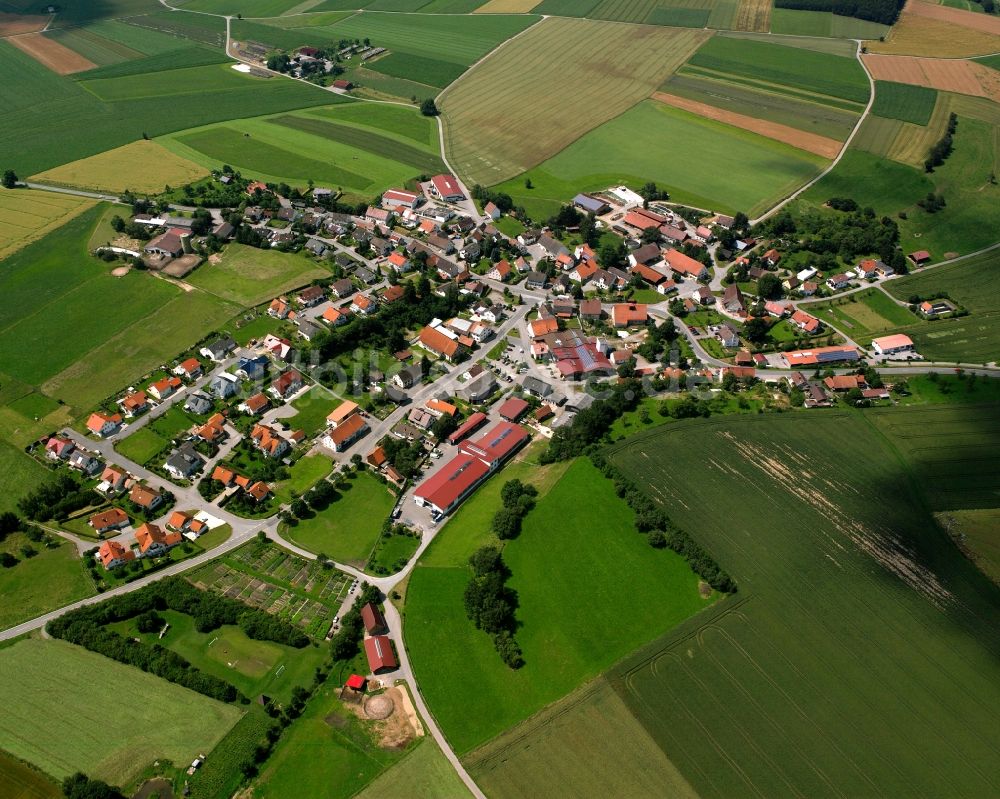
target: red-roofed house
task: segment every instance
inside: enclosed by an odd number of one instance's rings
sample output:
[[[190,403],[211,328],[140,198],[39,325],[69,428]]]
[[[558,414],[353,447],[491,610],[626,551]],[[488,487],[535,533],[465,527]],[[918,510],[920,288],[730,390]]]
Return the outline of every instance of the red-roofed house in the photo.
[[[131,551],[126,549],[122,544],[117,541],[112,540],[103,542],[98,551],[98,557],[106,570],[112,570],[117,568],[134,559],[136,555]]]
[[[203,370],[202,365],[198,359],[192,357],[185,360],[173,369],[174,374],[189,379],[193,379],[201,375]]]
[[[166,399],[178,390],[183,385],[181,379],[175,376],[173,377],[166,377],[151,384],[148,388],[148,392],[154,397],[159,400]]]
[[[148,398],[145,392],[140,390],[127,395],[120,401],[120,405],[126,417],[132,417],[145,411],[148,407]]]
[[[369,429],[365,419],[359,414],[353,414],[327,432],[323,439],[323,443],[336,452],[342,452],[348,448]]]
[[[465,199],[465,195],[459,185],[457,180],[453,175],[447,174],[440,174],[435,176],[431,179],[431,183],[435,192],[439,195],[441,199],[447,202],[458,202]]]
[[[88,524],[98,535],[102,535],[107,532],[120,529],[129,523],[129,518],[127,514],[119,508],[112,508],[108,510],[97,514],[91,517]]]
[[[648,308],[646,304],[632,303],[617,303],[612,308],[612,319],[615,327],[621,328],[644,325],[648,322]]]
[[[63,437],[53,436],[48,439],[45,447],[48,457],[54,459],[65,460],[69,458],[75,448],[74,444],[70,439]]]
[[[530,407],[528,402],[520,398],[515,397],[511,397],[502,404],[498,411],[499,416],[503,419],[510,422],[515,422],[521,418],[527,411]]]
[[[911,338],[904,334],[896,334],[877,338],[872,340],[872,349],[876,354],[885,356],[902,355],[914,355],[914,344]]]
[[[793,325],[811,335],[817,333],[821,328],[821,324],[820,320],[801,310],[795,310],[791,315],[790,320]]]
[[[101,437],[105,437],[114,433],[118,428],[122,420],[121,414],[108,415],[96,412],[91,414],[86,424],[87,429],[93,434]]]
[[[175,532],[166,532],[157,525],[147,523],[140,526],[135,533],[136,540],[138,544],[141,557],[155,557],[161,555],[178,544],[182,542],[182,534]]]
[[[676,273],[684,277],[692,277],[697,279],[701,279],[708,276],[708,270],[706,266],[699,261],[677,250],[670,249],[665,252],[664,258],[668,266]]]
[[[364,639],[364,645],[369,665],[372,675],[395,670],[398,666],[392,647],[391,640],[386,636],[380,635]]]
[[[554,317],[547,317],[534,320],[528,323],[528,329],[529,335],[533,338],[538,338],[551,333],[558,331],[558,320]]]
[[[439,330],[428,325],[423,328],[419,335],[419,341],[426,348],[449,361],[453,360],[459,353],[462,348],[459,342],[455,339],[450,338]]]

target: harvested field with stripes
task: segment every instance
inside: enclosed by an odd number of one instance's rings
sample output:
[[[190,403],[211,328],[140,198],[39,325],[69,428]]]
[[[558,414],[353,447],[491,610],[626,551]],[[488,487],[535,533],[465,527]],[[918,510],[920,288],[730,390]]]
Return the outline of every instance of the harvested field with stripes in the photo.
[[[940,59],[903,56],[867,54],[861,57],[875,79],[928,87],[944,91],[983,97],[1000,102],[1000,72],[974,61],[955,59]]]
[[[926,15],[924,6],[965,15],[977,19],[987,19],[987,15],[928,5],[917,0],[911,0],[905,7],[898,20],[884,41],[871,40],[865,43],[869,51],[875,53],[915,55],[929,57],[952,58],[1000,53],[1000,35],[987,30],[956,23],[953,19],[941,19]]]
[[[738,127],[830,159],[835,158],[842,145],[838,140],[796,129],[789,126],[723,110],[703,103],[662,92],[656,92],[652,97],[658,101],[689,112]]]
[[[514,177],[560,151],[587,132],[620,114],[651,94],[708,36],[708,32],[551,17],[536,25],[473,68],[438,99],[445,125],[445,139],[449,160],[468,183],[492,185]]]
[[[941,95],[936,103],[928,124],[924,126],[895,119],[871,116],[866,119],[852,145],[865,151],[916,167],[922,167],[930,147],[945,134],[949,112],[954,110],[949,96]]]
[[[0,259],[4,258],[73,218],[94,205],[94,201],[74,196],[26,189],[0,190]]]
[[[978,31],[1000,36],[1000,17],[994,16],[990,14],[974,12],[923,1],[924,0],[910,0],[906,8],[910,14],[956,25]]]
[[[95,68],[96,64],[78,53],[51,39],[40,33],[32,33],[23,35],[11,37],[7,39],[11,44],[57,74],[62,75],[73,74]]]
[[[490,0],[472,12],[477,14],[488,13],[526,13],[530,11],[538,4],[538,0]]]
[[[772,4],[769,0],[741,0],[736,13],[733,26],[736,30],[767,33],[770,29],[770,24]]]
[[[48,22],[49,17],[38,15],[25,15],[0,12],[0,38],[35,32],[43,30]]]

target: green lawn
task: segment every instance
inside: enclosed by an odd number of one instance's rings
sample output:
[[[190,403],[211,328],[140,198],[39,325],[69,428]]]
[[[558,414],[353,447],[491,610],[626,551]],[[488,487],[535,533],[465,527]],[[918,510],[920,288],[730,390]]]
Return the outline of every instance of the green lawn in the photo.
[[[292,406],[299,412],[286,420],[293,429],[303,429],[310,437],[326,428],[326,417],[344,401],[322,386],[313,386],[310,390],[292,402]]]
[[[286,291],[309,284],[313,279],[325,277],[329,274],[303,255],[284,253],[273,250],[262,250],[233,242],[227,247],[218,263],[206,263],[187,278],[189,282],[210,293],[245,306],[257,305]]]
[[[288,702],[293,688],[298,685],[307,685],[312,679],[314,669],[322,664],[328,655],[322,647],[314,646],[298,649],[266,641],[250,639],[238,627],[226,625],[209,633],[200,633],[195,628],[193,619],[187,614],[164,610],[161,614],[171,627],[161,640],[156,633],[143,635],[137,631],[134,620],[116,623],[113,628],[124,635],[139,637],[148,643],[158,643],[181,655],[202,671],[231,683],[243,694],[253,700],[263,693],[281,703]]]
[[[25,640],[0,651],[0,700],[5,708],[0,720],[0,747],[60,778],[80,770],[116,784],[126,784],[157,758],[166,758],[178,764],[188,763],[201,752],[209,753],[242,714],[240,710],[62,641]],[[108,686],[118,698],[142,697],[141,701],[95,702],[95,686]]]
[[[366,472],[361,472],[347,482],[347,487],[336,501],[310,519],[302,520],[294,527],[287,528],[283,533],[294,543],[315,553],[323,552],[333,559],[363,565],[374,547],[383,525],[394,505],[394,499],[387,488]]]
[[[465,615],[462,595],[471,573],[462,559],[442,566],[442,552],[434,552],[440,540],[447,544],[452,529],[446,525],[432,547],[427,562],[418,565],[408,583],[406,603],[407,648],[423,694],[453,746],[463,754],[566,694],[631,651],[707,605],[697,592],[698,579],[676,553],[652,549],[633,527],[633,513],[588,460],[574,462],[554,487],[542,494],[536,508],[526,517],[520,537],[506,545],[503,554],[512,574],[508,585],[518,593],[518,638],[527,664],[515,672],[502,664],[489,637],[475,628]],[[477,692],[455,692],[456,664],[477,676]],[[456,555],[463,547],[452,544],[447,551]],[[499,487],[508,475],[493,480]]]
[[[369,571],[382,574],[390,574],[401,570],[412,557],[420,545],[420,537],[407,535],[391,535],[380,538],[371,561]]]
[[[580,191],[594,190],[624,183],[638,187],[651,180],[670,192],[672,199],[714,211],[743,211],[752,214],[766,208],[819,172],[825,160],[788,145],[648,100],[583,136],[564,150],[518,178],[496,186],[537,218],[549,215]],[[711,170],[690,169],[690,152],[696,150],[703,161],[714,165]],[[530,179],[534,187],[526,190],[525,181]],[[622,140],[629,140],[629,147],[621,147]]]
[[[927,325],[907,308],[897,304],[879,288],[873,288],[828,301],[807,305],[806,310],[821,320],[831,322],[846,334],[864,346],[868,345],[871,337],[901,326],[920,324]]]
[[[0,512],[11,511],[17,511],[17,501],[26,493],[45,480],[49,472],[34,460],[4,440],[0,440],[0,471],[4,474],[7,487],[0,497]]]
[[[166,451],[171,442],[158,434],[147,425],[115,443],[115,449],[127,458],[140,465],[144,465]]]
[[[1000,590],[983,579],[935,524],[929,511],[947,502],[984,501],[1000,487],[1000,475],[986,453],[997,446],[997,407],[929,408],[726,417],[667,426],[623,441],[611,453],[612,460],[636,480],[736,578],[740,591],[707,619],[697,619],[638,653],[611,672],[614,685],[638,719],[704,799],[751,793],[821,795],[988,795],[1000,788],[1000,734],[992,709],[1000,699],[1000,639],[993,621],[1000,610]]]
[[[274,490],[279,501],[286,504],[292,500],[293,495],[300,495],[322,478],[326,477],[332,470],[332,462],[322,455],[307,455],[300,458],[289,468],[290,474],[289,478],[276,484]]]
[[[13,568],[0,568],[0,596],[5,597],[0,607],[0,629],[6,629],[55,609],[95,594],[96,590],[82,563],[74,545],[60,538],[58,547],[50,549],[41,544],[31,543],[25,535],[19,533],[10,536],[0,544],[0,552],[10,552],[20,560]],[[20,551],[21,547],[30,544],[38,553],[33,558],[24,558]]]
[[[404,758],[384,772],[356,795],[358,799],[383,799],[387,797],[405,796],[409,799],[464,799],[471,795],[434,740],[428,737],[410,750]]]

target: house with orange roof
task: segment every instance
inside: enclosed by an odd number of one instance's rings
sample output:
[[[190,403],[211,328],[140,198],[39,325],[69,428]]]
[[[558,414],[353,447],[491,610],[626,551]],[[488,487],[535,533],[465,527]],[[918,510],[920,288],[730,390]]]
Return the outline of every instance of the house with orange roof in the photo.
[[[382,303],[391,304],[402,299],[405,293],[403,287],[398,285],[389,285],[383,292],[381,296]]]
[[[811,335],[819,332],[822,326],[820,320],[801,310],[796,309],[791,315],[790,320],[793,325]]]
[[[558,331],[559,327],[557,318],[553,316],[542,318],[527,322],[528,333],[531,338],[536,339],[541,337]]]
[[[251,433],[251,439],[256,447],[265,457],[276,458],[280,457],[291,448],[289,441],[282,437],[278,431],[266,425],[256,423]]]
[[[202,365],[198,359],[192,357],[183,361],[174,368],[173,374],[188,379],[194,379],[198,377],[203,373],[203,369]]]
[[[345,421],[350,417],[359,411],[359,404],[348,400],[343,402],[330,412],[326,418],[327,425],[331,427],[336,427]]]
[[[302,388],[304,384],[302,376],[296,369],[289,369],[283,373],[272,383],[271,392],[276,396],[282,399],[286,399],[293,394]]]
[[[339,309],[331,307],[325,310],[321,318],[327,323],[335,327],[340,325],[345,324],[349,321],[349,312],[343,309]]]
[[[198,438],[208,443],[217,443],[221,441],[227,436],[224,428],[225,418],[222,413],[215,413],[208,421],[197,430],[196,434]]]
[[[329,429],[323,439],[323,444],[336,452],[342,452],[351,446],[354,442],[368,431],[368,426],[364,418],[359,414],[353,414],[335,427]]]
[[[254,416],[264,411],[269,406],[269,400],[263,392],[258,392],[247,399],[238,406],[237,409],[249,415]]]
[[[291,307],[286,298],[280,297],[272,300],[268,309],[268,315],[277,319],[286,319],[291,311]]]
[[[236,475],[233,471],[221,465],[217,465],[212,472],[211,479],[219,482],[228,487],[234,482]]]
[[[668,249],[664,254],[664,259],[668,267],[682,277],[692,277],[696,279],[702,279],[708,276],[708,268],[701,262],[675,249]]]
[[[590,280],[595,275],[598,270],[596,262],[592,260],[588,260],[580,263],[568,272],[569,279],[583,284]]]
[[[156,524],[145,523],[136,530],[135,535],[141,557],[156,557],[162,555],[182,541],[182,535],[177,532],[166,532]]]
[[[123,417],[119,414],[114,414],[110,415],[98,412],[94,412],[88,419],[86,426],[91,433],[100,437],[105,437],[111,435],[118,430]]]
[[[119,541],[110,540],[104,541],[98,551],[97,556],[106,570],[112,570],[118,568],[135,559],[135,553],[125,548]]]
[[[250,478],[242,475],[236,474],[233,481],[236,486],[244,490],[247,490],[253,482]]]
[[[132,487],[129,494],[129,500],[134,504],[146,510],[152,510],[162,504],[163,498],[159,491],[139,483],[135,483]]]
[[[350,305],[350,310],[354,313],[365,315],[372,313],[376,310],[376,303],[372,298],[363,294],[355,296]]]
[[[386,455],[383,446],[377,446],[373,451],[366,456],[366,462],[373,467],[377,469],[381,468],[387,461]]]
[[[99,536],[114,530],[118,530],[129,524],[129,518],[127,514],[119,508],[115,507],[105,511],[94,515],[89,519],[88,524]]]
[[[180,378],[174,376],[172,377],[166,377],[151,384],[148,388],[148,392],[155,398],[159,400],[164,400],[176,392],[182,385]]]
[[[914,344],[911,338],[904,334],[894,334],[873,339],[871,343],[872,349],[876,354],[886,357],[912,357],[916,355],[914,348]]]
[[[190,514],[180,511],[175,510],[170,515],[166,524],[169,529],[180,532],[184,531],[188,526],[193,518]]]
[[[258,503],[267,499],[271,492],[269,487],[264,481],[257,481],[247,489],[246,493]]]
[[[411,262],[409,260],[405,255],[397,251],[393,251],[388,257],[386,262],[396,273],[400,274],[404,273],[412,268]]]
[[[648,307],[646,304],[634,303],[616,303],[612,308],[612,320],[616,328],[622,328],[645,325],[648,320]]]
[[[47,456],[52,459],[65,460],[69,458],[75,448],[75,444],[69,438],[57,436],[53,436],[48,439],[45,447]]]
[[[454,360],[462,350],[462,347],[457,339],[450,338],[438,329],[427,325],[421,331],[419,335],[419,341],[425,348],[449,361]]]
[[[116,493],[124,488],[128,477],[127,473],[122,469],[112,466],[106,466],[100,477],[100,482],[96,489],[102,493],[107,494]]]
[[[189,524],[188,528],[188,532],[192,533],[198,537],[209,530],[207,523],[198,519],[192,519]]]
[[[487,273],[486,277],[493,280],[504,282],[511,276],[513,269],[509,262],[505,258],[494,265],[490,272]]]
[[[436,398],[432,398],[426,402],[427,409],[439,416],[446,415],[454,417],[458,413],[458,408],[454,405]]]
[[[131,418],[147,410],[149,405],[146,392],[139,390],[126,395],[119,403],[126,417]]]

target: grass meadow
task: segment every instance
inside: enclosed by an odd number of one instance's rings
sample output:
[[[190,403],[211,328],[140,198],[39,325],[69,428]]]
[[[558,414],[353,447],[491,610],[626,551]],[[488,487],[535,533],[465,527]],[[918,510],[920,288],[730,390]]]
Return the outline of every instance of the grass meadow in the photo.
[[[347,487],[340,490],[340,497],[312,518],[300,520],[296,526],[285,528],[283,533],[290,541],[314,553],[323,553],[338,561],[364,566],[377,542],[383,525],[395,503],[395,499],[383,484],[365,471],[347,481]]]
[[[476,630],[466,616],[462,596],[470,575],[466,555],[480,545],[497,502],[478,495],[445,527],[411,575],[406,593],[406,644],[422,692],[453,747],[464,754],[569,693],[632,650],[702,609],[711,601],[699,597],[697,578],[677,554],[652,549],[633,528],[631,511],[589,461],[579,460],[571,465],[552,488],[542,492],[537,506],[526,518],[521,536],[504,547],[504,557],[513,575],[507,584],[518,593],[518,637],[527,665],[514,672],[501,663],[488,635]],[[455,662],[477,675],[476,691],[455,691]],[[520,470],[502,473],[484,488],[495,492]],[[573,569],[557,568],[570,561]]]
[[[875,81],[875,99],[871,112],[880,117],[894,119],[919,125],[927,125],[934,110],[937,99],[937,91],[931,88],[888,81]]]
[[[70,220],[94,205],[93,201],[83,198],[27,189],[8,190],[0,188],[0,260]]]
[[[550,159],[520,177],[496,187],[509,194],[532,215],[540,218],[553,213],[576,192],[599,189],[622,183],[639,186],[650,180],[670,192],[672,200],[715,211],[756,213],[767,208],[819,172],[826,161],[789,145],[652,101],[645,101],[587,134]],[[700,162],[713,165],[711,169],[691,169],[691,152],[697,152]],[[525,188],[526,179],[530,179],[534,188]],[[627,138],[630,147],[619,146]]]
[[[822,320],[830,322],[847,335],[863,345],[867,345],[871,337],[895,328],[919,323],[923,321],[908,309],[897,304],[879,288],[872,288],[861,292],[857,292],[841,297],[818,303],[810,303],[807,307],[808,311]]]
[[[627,440],[612,450],[611,459],[635,479],[739,581],[739,593],[705,618],[695,619],[613,669],[613,684],[633,713],[702,797],[798,792],[813,796],[876,793],[990,794],[998,790],[998,731],[989,709],[998,698],[998,637],[994,624],[1000,596],[933,523],[930,508],[939,507],[932,481],[941,473],[919,469],[899,435],[882,427],[909,414],[890,409],[865,416],[858,413],[733,417],[672,425]],[[938,429],[927,416],[920,423],[926,445],[950,449],[950,467],[965,473],[982,458],[983,443],[961,433],[963,428],[996,434],[996,412],[966,405],[964,410],[945,409],[962,420]]]
[[[469,72],[442,94],[439,102],[445,126],[445,143],[449,161],[467,182],[491,185],[510,179],[568,147],[582,135],[622,113],[653,92],[706,38],[704,31],[679,30],[576,19],[548,18]],[[572,91],[567,85],[566,74],[575,75]]]
[[[238,709],[62,641],[28,639],[0,651],[0,692],[5,710],[0,720],[0,747],[60,779],[78,770],[116,784],[128,783],[157,758],[167,758],[178,764],[189,762],[200,753],[210,751],[243,714]],[[114,689],[102,694],[95,691],[97,685]]]
[[[771,15],[771,32],[775,34],[855,39],[877,39],[889,32],[889,26],[841,15],[826,11],[814,11],[774,8]]]
[[[244,306],[254,306],[291,289],[307,285],[314,279],[327,277],[329,273],[302,254],[292,254],[255,248],[233,242],[226,248],[218,262],[204,264],[187,278],[189,283],[223,299]]]
[[[0,543],[0,552],[9,552],[20,560],[16,566],[0,570],[0,593],[5,599],[0,610],[0,629],[6,629],[55,609],[95,594],[95,587],[83,566],[74,545],[58,538],[59,546],[51,549],[32,543],[38,554],[31,558],[24,558],[20,551],[21,547],[30,543],[25,534],[17,533]],[[16,490],[18,486],[17,475],[8,473],[8,477]]]
[[[432,737],[425,737],[397,763],[391,766],[356,795],[357,799],[381,799],[394,796],[405,796],[409,799],[467,799],[469,792]]]

